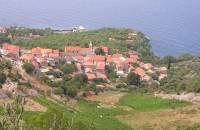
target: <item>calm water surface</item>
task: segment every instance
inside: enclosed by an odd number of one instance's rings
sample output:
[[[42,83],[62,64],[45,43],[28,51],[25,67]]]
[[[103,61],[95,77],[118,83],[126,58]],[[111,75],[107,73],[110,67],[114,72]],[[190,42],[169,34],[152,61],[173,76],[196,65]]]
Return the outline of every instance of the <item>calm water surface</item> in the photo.
[[[155,53],[162,56],[168,54],[177,55],[189,52],[195,54],[200,54],[200,0],[0,0],[0,26],[9,26],[14,25],[30,27],[37,27],[69,28],[73,26],[83,25],[88,29],[94,29],[104,27],[119,27],[134,28],[142,31],[150,37],[152,46]]]

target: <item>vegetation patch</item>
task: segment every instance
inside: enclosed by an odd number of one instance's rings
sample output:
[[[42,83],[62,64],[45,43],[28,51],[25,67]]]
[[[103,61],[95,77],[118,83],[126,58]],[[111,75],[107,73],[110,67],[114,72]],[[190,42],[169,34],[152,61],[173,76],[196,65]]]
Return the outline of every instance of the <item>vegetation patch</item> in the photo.
[[[104,108],[100,106],[95,102],[91,101],[81,100],[77,102],[73,109],[64,104],[60,103],[57,103],[41,97],[39,98],[34,98],[34,100],[47,107],[48,107],[48,111],[59,111],[64,113],[66,117],[68,117],[72,118],[77,121],[85,122],[90,125],[94,126],[97,130],[108,130],[106,129],[113,130],[127,130],[132,129],[127,126],[127,125],[122,123],[117,119],[114,117],[118,115],[123,115],[128,113],[119,108]],[[36,118],[40,118],[39,116]],[[36,119],[34,120],[38,120],[40,119]],[[36,124],[38,124],[37,121]]]
[[[165,108],[173,108],[186,106],[192,104],[190,103],[185,101],[173,100],[167,99],[163,99],[156,97],[155,97],[151,95],[138,93],[129,93],[125,95],[119,100],[119,105],[126,106],[128,106],[134,109],[134,110],[143,112],[152,111]]]
[[[125,93],[119,92],[115,92],[107,91],[109,92],[100,93],[97,95],[87,97],[86,100],[94,101],[99,103],[102,107],[115,107],[119,100],[124,94]]]
[[[195,106],[182,107],[174,109],[162,109],[154,111],[144,112],[140,112],[132,114],[126,115],[118,116],[118,119],[123,122],[128,124],[131,128],[138,129],[162,129],[167,129],[172,130],[170,129],[175,129],[186,130],[184,129],[193,130],[197,130],[199,127],[199,125],[195,125],[199,123],[200,114],[198,106],[193,105]],[[193,112],[191,111],[195,111],[195,115]]]

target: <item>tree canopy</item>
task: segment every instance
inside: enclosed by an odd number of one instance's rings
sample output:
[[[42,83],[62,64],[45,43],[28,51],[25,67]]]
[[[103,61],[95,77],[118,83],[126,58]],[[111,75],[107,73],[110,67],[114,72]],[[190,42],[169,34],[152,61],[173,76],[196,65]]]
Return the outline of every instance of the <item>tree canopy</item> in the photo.
[[[25,62],[22,67],[23,67],[23,68],[26,72],[30,74],[35,70],[35,66],[33,64],[26,62]]]
[[[135,72],[130,72],[132,73],[129,73],[127,77],[127,81],[129,85],[134,85],[138,86],[140,83],[140,76],[134,73]]]
[[[104,50],[100,47],[96,49],[95,52],[96,55],[105,55],[105,54]]]

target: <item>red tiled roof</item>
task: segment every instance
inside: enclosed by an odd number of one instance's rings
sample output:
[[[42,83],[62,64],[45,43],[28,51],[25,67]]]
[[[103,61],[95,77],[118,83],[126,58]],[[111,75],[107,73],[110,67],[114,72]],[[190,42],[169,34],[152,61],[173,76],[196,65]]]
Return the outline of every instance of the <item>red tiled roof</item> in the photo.
[[[7,50],[11,53],[15,54],[19,53],[20,49],[20,47],[15,45],[12,45],[8,43],[3,43],[2,47],[3,45],[3,49]]]
[[[51,49],[41,49],[41,52],[44,54],[48,54],[53,52],[53,50]]]
[[[105,65],[103,64],[99,64],[96,66],[96,70],[105,70]]]
[[[124,64],[135,63],[137,62],[137,60],[133,58],[128,58],[124,61],[123,62]]]
[[[80,48],[80,50],[78,51],[82,52],[86,52],[91,51],[91,48]]]
[[[59,56],[59,53],[49,53],[49,57],[52,58],[59,58],[60,54]]]
[[[113,60],[111,56],[107,56],[106,59],[107,62],[113,62]]]
[[[0,27],[0,33],[5,33],[6,31],[7,30],[3,27]]]
[[[106,75],[101,73],[97,73],[96,76],[96,78],[107,79],[107,76]]]
[[[80,55],[74,57],[75,59],[80,61],[85,59],[84,58],[83,56],[78,56]]]
[[[77,51],[75,52],[80,51],[81,47],[77,46],[66,46],[65,49],[66,52],[74,52]]]
[[[92,80],[96,79],[96,78],[95,74],[91,73],[86,73],[86,75],[88,79],[88,80]]]
[[[89,61],[93,62],[94,61],[103,61],[101,62],[105,61],[105,56],[96,55],[92,55],[91,57],[90,55]]]
[[[56,49],[54,50],[53,51],[54,54],[59,54],[61,52],[57,49]]]
[[[35,58],[31,55],[33,54],[24,54],[19,58],[22,60],[30,61],[34,59]]]
[[[139,67],[136,67],[138,68],[134,68],[136,69],[132,71],[135,72],[137,74],[141,77],[147,76],[146,75],[146,74],[144,70]]]
[[[63,57],[71,56],[71,54],[70,53],[60,52],[60,56]]]
[[[42,49],[38,47],[37,48],[33,48],[32,50],[32,54],[35,55],[41,55],[42,53]]]

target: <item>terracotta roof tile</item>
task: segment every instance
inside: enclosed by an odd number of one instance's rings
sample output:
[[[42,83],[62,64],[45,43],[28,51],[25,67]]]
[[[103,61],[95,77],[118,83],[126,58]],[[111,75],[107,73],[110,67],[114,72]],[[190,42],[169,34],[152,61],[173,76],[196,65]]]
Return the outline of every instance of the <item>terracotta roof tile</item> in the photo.
[[[146,74],[144,70],[139,67],[136,67],[138,68],[134,68],[136,69],[132,71],[135,72],[137,74],[141,77],[147,76],[146,75]]]
[[[92,80],[96,79],[96,78],[95,74],[91,73],[86,73],[86,75],[88,79],[88,80]]]
[[[74,59],[81,61],[84,60],[84,57],[79,55],[78,56],[74,56]]]
[[[96,78],[107,79],[107,76],[106,75],[101,73],[97,73],[96,76]]]
[[[41,49],[42,54],[48,54],[53,52],[53,50],[51,49]]]
[[[93,55],[89,57],[89,61],[102,61],[102,62],[106,60],[105,56],[95,55]]]
[[[16,45],[13,45],[8,43],[4,43],[2,44],[3,48],[4,49],[10,52],[11,53],[15,54],[19,53],[20,49],[20,47]]]
[[[22,60],[30,61],[34,59],[35,58],[31,55],[33,54],[24,54],[19,58]]]
[[[96,66],[96,70],[105,70],[105,65],[103,64],[99,64]]]
[[[35,55],[41,55],[42,53],[42,49],[39,47],[35,48],[32,49],[32,54]]]
[[[66,52],[71,52],[80,51],[81,47],[77,46],[66,46],[65,49]]]
[[[59,54],[61,53],[49,53],[49,57],[52,58],[59,58],[61,56]]]

